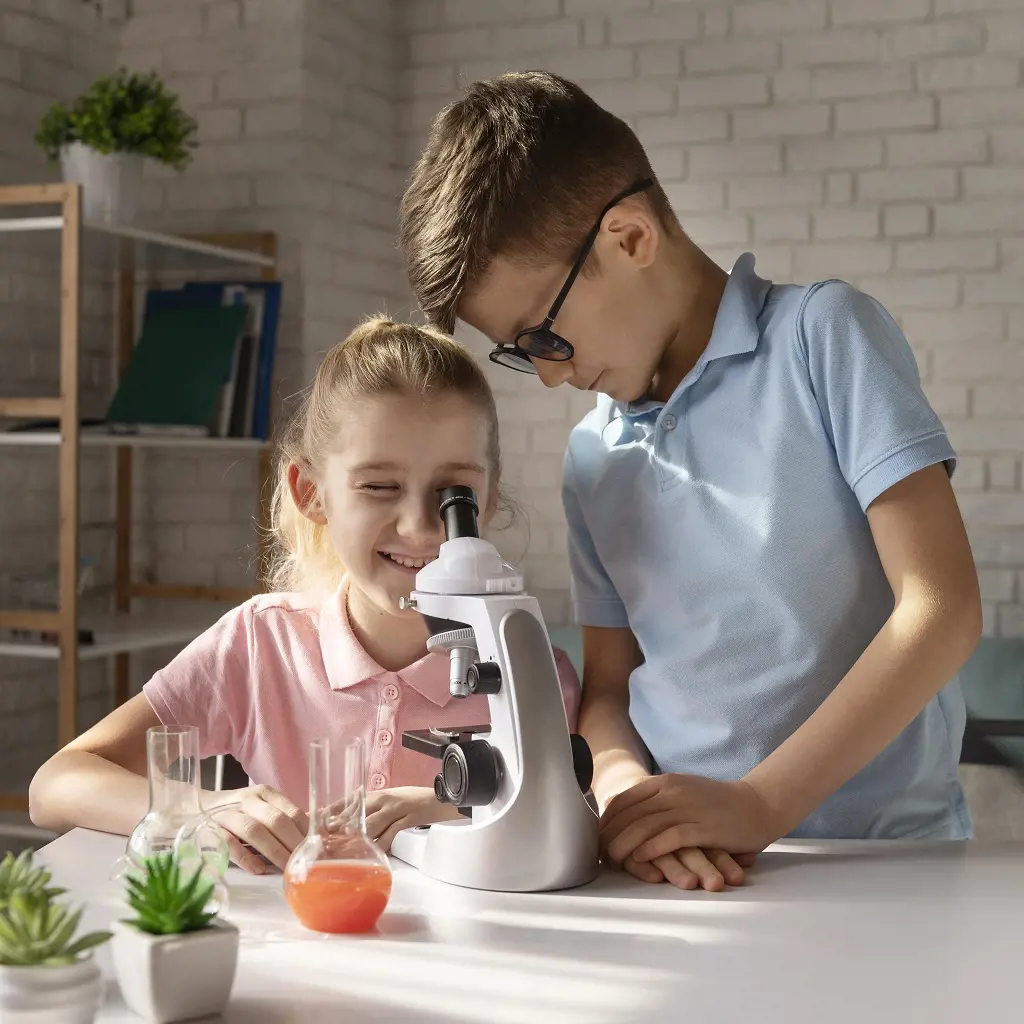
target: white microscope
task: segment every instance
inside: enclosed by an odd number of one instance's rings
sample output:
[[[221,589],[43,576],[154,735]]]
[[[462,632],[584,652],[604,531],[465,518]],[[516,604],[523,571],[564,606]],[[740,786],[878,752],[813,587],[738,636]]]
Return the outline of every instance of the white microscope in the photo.
[[[457,698],[484,692],[488,698],[491,726],[405,732],[402,745],[441,759],[441,769],[433,784],[438,801],[456,805],[462,812],[460,819],[402,830],[393,840],[391,854],[444,882],[475,889],[526,892],[571,888],[591,881],[598,872],[598,813],[590,787],[594,766],[584,738],[570,734],[551,647],[537,599],[526,595],[522,573],[504,563],[494,545],[478,536],[478,503],[470,487],[451,487],[439,492],[446,537],[437,558],[417,573],[414,592],[402,604],[423,614],[431,633],[428,650],[449,652],[451,694]]]

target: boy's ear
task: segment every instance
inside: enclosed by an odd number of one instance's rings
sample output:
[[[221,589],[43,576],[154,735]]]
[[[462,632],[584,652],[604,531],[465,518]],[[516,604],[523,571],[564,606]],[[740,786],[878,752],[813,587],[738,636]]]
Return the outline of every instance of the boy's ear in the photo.
[[[609,211],[604,220],[601,233],[606,239],[604,248],[608,251],[613,248],[626,257],[637,267],[644,268],[653,264],[657,252],[660,235],[655,217],[643,202],[625,202]]]
[[[288,466],[288,482],[291,495],[296,506],[305,517],[315,524],[323,526],[328,524],[316,485],[306,474],[306,470],[297,463],[293,462]]]

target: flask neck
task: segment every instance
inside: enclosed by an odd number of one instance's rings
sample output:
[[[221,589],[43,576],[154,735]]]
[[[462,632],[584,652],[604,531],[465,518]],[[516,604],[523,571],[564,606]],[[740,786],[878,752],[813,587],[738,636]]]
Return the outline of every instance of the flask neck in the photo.
[[[183,817],[200,813],[199,784],[198,730],[193,727],[160,727],[147,731],[147,742],[149,801],[149,812],[174,817]]]
[[[331,836],[350,836],[365,835],[365,770],[362,740],[357,738],[335,750],[337,764],[332,767],[332,754],[330,742],[325,739],[311,742],[309,750],[309,792],[310,800],[309,819],[310,835]]]

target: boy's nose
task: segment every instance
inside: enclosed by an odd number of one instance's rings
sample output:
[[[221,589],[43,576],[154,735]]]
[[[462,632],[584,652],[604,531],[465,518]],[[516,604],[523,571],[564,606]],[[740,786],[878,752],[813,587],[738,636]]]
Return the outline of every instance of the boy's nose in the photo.
[[[535,359],[534,363],[539,377],[544,385],[549,388],[554,388],[571,380],[574,372],[571,361],[558,361]]]

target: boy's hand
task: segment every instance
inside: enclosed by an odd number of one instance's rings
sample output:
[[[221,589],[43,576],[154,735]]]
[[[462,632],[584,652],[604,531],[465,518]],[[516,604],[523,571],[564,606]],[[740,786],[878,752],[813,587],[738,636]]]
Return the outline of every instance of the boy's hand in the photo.
[[[282,794],[268,786],[258,785],[244,789],[204,794],[204,810],[210,810],[223,804],[241,802],[242,807],[218,814],[211,820],[226,833],[231,860],[250,874],[265,874],[267,861],[283,870],[292,851],[304,838],[308,829],[308,815]]]
[[[367,834],[385,853],[389,851],[395,835],[403,829],[444,820],[454,820],[459,817],[458,809],[451,805],[438,802],[432,789],[425,787],[400,787],[367,794],[366,799],[366,818]]]
[[[601,820],[601,841],[609,859],[616,864],[624,864],[628,859],[638,864],[657,863],[658,858],[693,847],[739,853],[759,852],[779,837],[771,812],[753,787],[745,781],[719,781],[691,775],[663,774],[646,780],[617,796],[608,803]]]
[[[621,865],[623,869],[643,881],[656,884],[665,881],[680,889],[689,890],[701,888],[707,891],[721,891],[727,886],[741,886],[745,880],[744,868],[752,867],[756,859],[756,854],[739,854],[731,855],[721,850],[702,850],[698,848],[685,848],[656,858],[649,862],[639,862],[628,856]]]

